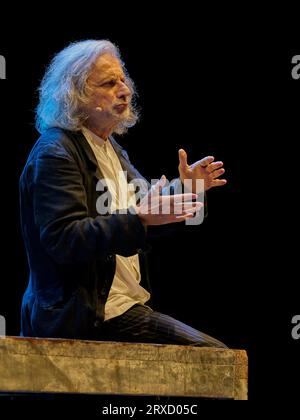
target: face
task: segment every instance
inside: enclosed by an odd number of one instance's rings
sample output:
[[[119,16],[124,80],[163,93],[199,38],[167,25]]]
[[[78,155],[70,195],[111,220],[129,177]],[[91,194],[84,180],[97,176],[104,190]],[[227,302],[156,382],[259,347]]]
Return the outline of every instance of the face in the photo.
[[[87,90],[89,97],[89,102],[85,107],[85,111],[88,115],[87,126],[93,130],[97,129],[98,133],[103,131],[102,136],[107,137],[120,122],[128,117],[130,113],[131,90],[126,83],[126,78],[120,62],[116,57],[107,53],[98,58],[94,65],[87,82]]]

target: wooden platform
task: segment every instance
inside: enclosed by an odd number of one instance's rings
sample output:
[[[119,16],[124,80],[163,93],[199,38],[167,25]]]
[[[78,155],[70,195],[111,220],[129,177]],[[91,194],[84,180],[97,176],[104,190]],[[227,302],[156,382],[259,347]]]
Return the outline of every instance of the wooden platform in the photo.
[[[247,399],[248,362],[246,352],[242,350],[230,350],[171,345],[109,342],[11,337],[0,338],[0,392],[84,393],[126,395],[173,396],[217,398],[225,398],[243,400]]]

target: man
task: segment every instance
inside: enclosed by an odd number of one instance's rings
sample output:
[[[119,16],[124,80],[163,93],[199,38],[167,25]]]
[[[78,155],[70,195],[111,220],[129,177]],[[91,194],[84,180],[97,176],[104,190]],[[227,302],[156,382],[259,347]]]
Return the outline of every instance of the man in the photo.
[[[202,204],[196,201],[198,190],[197,179],[204,181],[204,189],[223,185],[227,182],[218,178],[224,173],[223,162],[214,162],[214,157],[207,157],[189,166],[185,150],[179,150],[179,184],[189,181],[190,191],[183,194],[168,193],[164,175],[149,191],[143,178],[130,162],[127,154],[112,137],[113,133],[122,134],[138,120],[134,102],[134,86],[126,71],[116,47],[108,41],[89,40],[72,44],[55,56],[41,83],[36,125],[41,135],[31,152],[20,179],[21,224],[30,268],[30,279],[22,304],[22,335],[27,336],[76,338],[102,340],[102,339],[225,347],[222,343],[168,316],[155,311],[147,305],[150,295],[140,284],[141,276],[139,263],[146,249],[146,232],[148,226],[182,222],[193,217],[200,209]],[[138,180],[140,195],[138,200],[129,185],[134,180]]]

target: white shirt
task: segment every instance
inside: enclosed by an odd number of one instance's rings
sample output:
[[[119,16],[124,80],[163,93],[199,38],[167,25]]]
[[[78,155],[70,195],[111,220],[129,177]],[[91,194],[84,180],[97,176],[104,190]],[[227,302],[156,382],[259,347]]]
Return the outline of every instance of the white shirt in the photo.
[[[121,315],[137,302],[143,304],[150,299],[150,294],[139,284],[141,279],[138,253],[130,257],[116,255],[116,271],[105,307],[105,320]],[[112,197],[111,210],[128,208],[128,203],[132,197],[133,192],[129,192],[127,186],[127,180],[117,155],[109,139],[104,140],[86,128],[82,128],[82,132],[92,149],[97,160],[99,168],[107,182],[107,186]]]

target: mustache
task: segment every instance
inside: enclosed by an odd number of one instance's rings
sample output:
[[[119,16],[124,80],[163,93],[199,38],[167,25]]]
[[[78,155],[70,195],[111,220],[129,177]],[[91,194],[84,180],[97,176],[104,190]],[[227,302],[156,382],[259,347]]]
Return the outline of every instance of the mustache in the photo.
[[[128,107],[130,105],[130,101],[123,101],[125,102],[121,102],[114,105],[115,106],[127,105]]]

